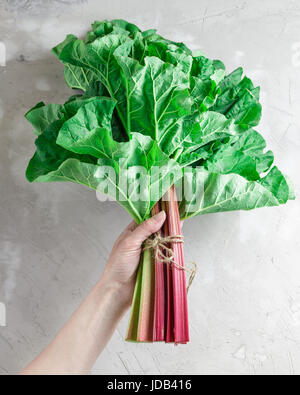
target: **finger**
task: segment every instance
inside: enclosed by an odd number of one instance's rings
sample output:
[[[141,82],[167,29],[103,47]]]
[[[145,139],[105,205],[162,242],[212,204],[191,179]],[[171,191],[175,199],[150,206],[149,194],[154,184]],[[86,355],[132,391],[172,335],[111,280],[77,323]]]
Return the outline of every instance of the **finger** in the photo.
[[[135,245],[136,247],[140,247],[144,241],[148,239],[151,235],[159,231],[164,223],[166,219],[166,212],[162,211],[145,222],[136,228],[130,237],[132,241]]]

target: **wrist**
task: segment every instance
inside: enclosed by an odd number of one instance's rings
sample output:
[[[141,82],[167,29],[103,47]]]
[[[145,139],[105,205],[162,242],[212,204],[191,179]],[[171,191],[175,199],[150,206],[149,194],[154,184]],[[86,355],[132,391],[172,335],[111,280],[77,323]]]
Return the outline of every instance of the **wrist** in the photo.
[[[107,295],[110,295],[113,301],[118,301],[120,307],[126,311],[130,306],[132,301],[133,291],[131,284],[122,283],[114,279],[109,273],[105,271],[101,277],[99,283],[98,281],[97,287],[102,289],[104,288]]]

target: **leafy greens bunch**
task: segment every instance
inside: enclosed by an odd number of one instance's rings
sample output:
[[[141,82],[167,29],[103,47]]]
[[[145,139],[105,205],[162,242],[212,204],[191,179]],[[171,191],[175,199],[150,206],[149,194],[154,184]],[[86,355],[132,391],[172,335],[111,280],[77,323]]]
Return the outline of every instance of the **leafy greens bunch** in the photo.
[[[235,210],[248,210],[261,207],[281,205],[294,198],[292,189],[284,175],[273,165],[274,157],[272,151],[266,151],[265,139],[254,129],[261,119],[260,91],[240,68],[227,75],[223,62],[211,60],[200,54],[193,54],[184,44],[173,42],[162,37],[154,30],[141,31],[138,27],[123,20],[94,22],[84,41],[70,35],[52,51],[64,65],[64,78],[69,87],[79,91],[64,104],[48,104],[40,103],[27,113],[26,118],[31,122],[38,137],[36,141],[37,150],[27,169],[27,177],[30,182],[70,181],[82,184],[104,193],[117,192],[114,197],[139,224],[163,207],[169,216],[164,232],[164,236],[180,234],[179,217],[183,220],[196,215]],[[152,254],[145,250],[138,274],[127,340],[138,341],[164,340],[168,342],[187,343],[188,336],[185,272],[179,267],[184,265],[182,245],[171,245],[177,265],[172,267],[153,260]],[[174,186],[184,178],[185,189],[193,192],[188,201],[184,196],[178,206]],[[137,186],[138,173],[131,170],[140,165],[145,169],[142,192]],[[114,174],[103,174],[103,169],[114,168]],[[130,188],[122,182],[123,176],[127,177]],[[166,195],[170,198],[165,202],[159,200]],[[143,199],[133,198],[141,192]]]

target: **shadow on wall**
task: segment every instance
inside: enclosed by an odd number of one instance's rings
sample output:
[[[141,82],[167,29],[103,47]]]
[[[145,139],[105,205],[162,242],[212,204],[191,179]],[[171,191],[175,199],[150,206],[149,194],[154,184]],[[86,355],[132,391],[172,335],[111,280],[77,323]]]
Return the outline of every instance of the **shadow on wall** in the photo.
[[[62,10],[67,7],[73,5],[85,3],[88,1],[86,0],[5,0],[5,6],[8,11],[16,13],[28,13],[32,15],[38,15],[43,14],[51,9],[57,11]]]

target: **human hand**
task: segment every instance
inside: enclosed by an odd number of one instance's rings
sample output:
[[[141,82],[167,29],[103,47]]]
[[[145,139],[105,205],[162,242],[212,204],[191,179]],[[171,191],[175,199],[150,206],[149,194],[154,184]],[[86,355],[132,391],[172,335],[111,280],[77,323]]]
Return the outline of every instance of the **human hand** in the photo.
[[[160,230],[166,219],[166,213],[163,211],[138,226],[134,221],[129,225],[120,236],[116,242],[113,248],[103,275],[106,282],[119,289],[122,298],[124,298],[124,303],[129,306],[131,302],[134,289],[137,269],[139,265],[143,242],[149,238],[153,234]]]
[[[120,236],[114,246],[102,277],[64,327],[46,349],[31,363],[23,370],[21,374],[59,374],[85,374],[90,371],[95,362],[111,337],[119,321],[131,304],[135,283],[136,274],[140,259],[143,242],[153,234],[159,231],[166,219],[166,212],[162,212],[139,226],[135,223],[131,223]]]

